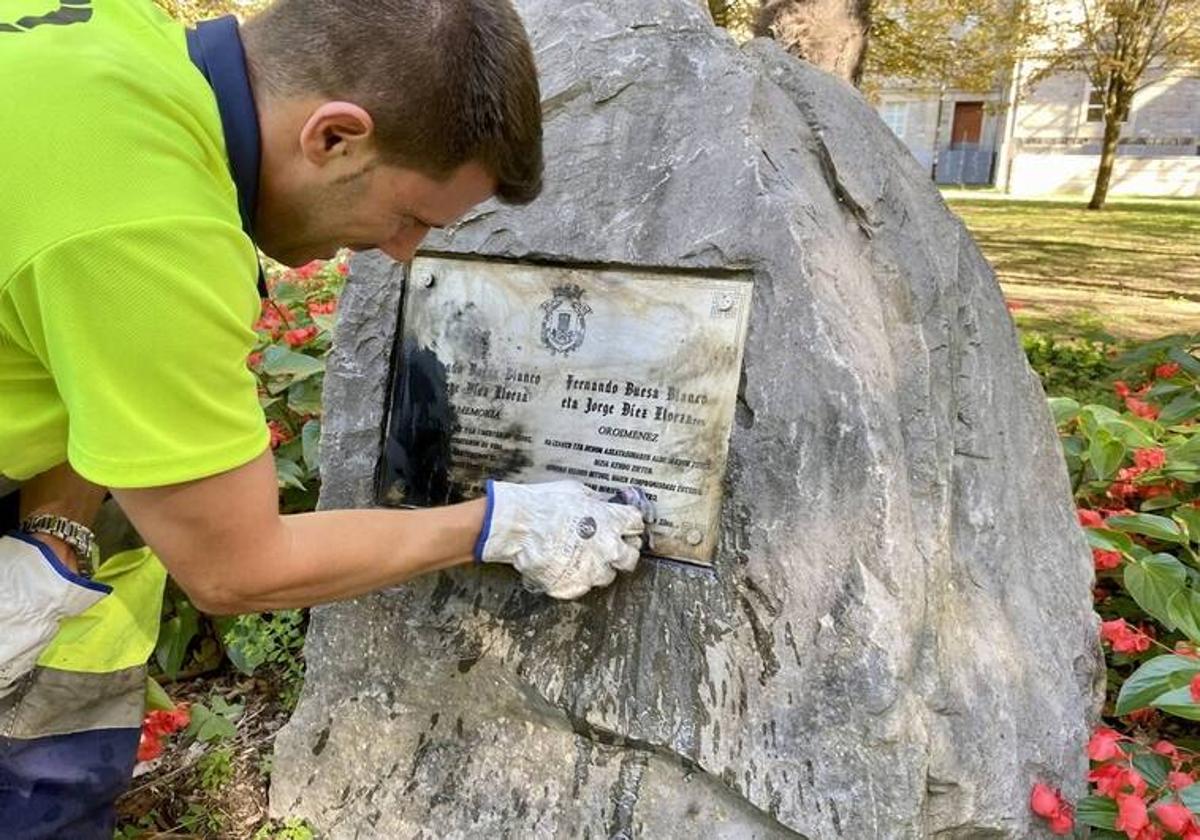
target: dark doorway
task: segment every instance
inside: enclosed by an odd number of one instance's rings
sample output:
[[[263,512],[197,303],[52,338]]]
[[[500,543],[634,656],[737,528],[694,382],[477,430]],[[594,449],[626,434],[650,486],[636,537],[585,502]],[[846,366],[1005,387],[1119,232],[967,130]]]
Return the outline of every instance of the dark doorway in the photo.
[[[983,102],[957,102],[955,106],[951,137],[951,148],[957,148],[967,145],[977,146],[981,141],[983,118]]]

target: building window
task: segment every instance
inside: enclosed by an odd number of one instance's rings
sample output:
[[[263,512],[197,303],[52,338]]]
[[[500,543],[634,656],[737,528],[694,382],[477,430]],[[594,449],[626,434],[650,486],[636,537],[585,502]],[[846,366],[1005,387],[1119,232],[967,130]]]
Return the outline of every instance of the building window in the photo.
[[[883,120],[897,137],[904,140],[907,126],[908,102],[887,102],[882,105],[880,112]]]
[[[1105,88],[1091,85],[1089,91],[1089,96],[1087,104],[1086,119],[1087,123],[1102,123],[1104,119]],[[1121,116],[1121,122],[1128,122],[1130,110],[1128,105]]]

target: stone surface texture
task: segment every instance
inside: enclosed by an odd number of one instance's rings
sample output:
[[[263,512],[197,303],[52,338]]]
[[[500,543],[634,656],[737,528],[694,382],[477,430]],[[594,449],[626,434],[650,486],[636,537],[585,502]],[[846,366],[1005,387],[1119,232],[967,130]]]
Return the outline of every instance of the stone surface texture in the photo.
[[[1036,779],[1082,794],[1087,729],[1099,701],[1103,673],[1090,594],[1092,572],[1041,388],[1025,362],[993,273],[922,171],[856,91],[760,40],[740,49],[689,0],[521,0],[543,78],[548,166],[546,195],[527,209],[489,204],[429,243],[429,250],[536,261],[745,270],[756,284],[714,574],[655,562],[578,602],[558,603],[525,592],[509,569],[464,568],[312,613],[306,692],[277,744],[271,803],[275,813],[306,816],[329,838],[1020,838],[1050,836],[1028,810],[1028,793]],[[323,508],[371,505],[403,269],[378,255],[356,257],[327,378]]]

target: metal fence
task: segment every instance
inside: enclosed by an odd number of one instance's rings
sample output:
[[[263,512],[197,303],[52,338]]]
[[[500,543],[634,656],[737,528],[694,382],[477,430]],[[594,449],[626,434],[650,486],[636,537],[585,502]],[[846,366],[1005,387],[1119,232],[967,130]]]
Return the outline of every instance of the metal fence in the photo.
[[[995,151],[992,147],[973,144],[959,144],[951,148],[941,150],[937,161],[936,182],[940,184],[973,185],[989,185],[993,183],[995,158]]]

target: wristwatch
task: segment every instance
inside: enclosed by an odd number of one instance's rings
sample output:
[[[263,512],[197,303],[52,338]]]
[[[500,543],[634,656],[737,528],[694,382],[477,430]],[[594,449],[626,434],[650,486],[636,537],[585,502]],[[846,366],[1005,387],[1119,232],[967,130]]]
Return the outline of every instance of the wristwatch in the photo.
[[[61,516],[50,514],[37,514],[28,517],[20,523],[20,529],[29,534],[46,534],[61,540],[73,549],[76,556],[79,575],[90,577],[92,573],[92,558],[95,547],[95,536],[90,529],[79,523]]]

